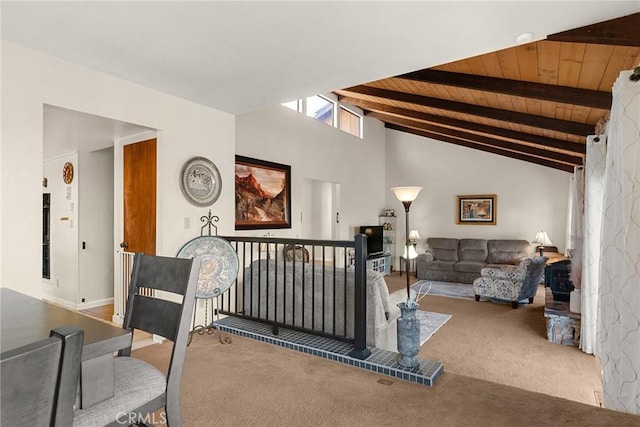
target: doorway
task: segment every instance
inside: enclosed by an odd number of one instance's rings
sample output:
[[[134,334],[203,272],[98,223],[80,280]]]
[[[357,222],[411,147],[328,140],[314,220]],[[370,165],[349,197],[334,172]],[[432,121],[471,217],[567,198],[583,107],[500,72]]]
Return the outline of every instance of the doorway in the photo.
[[[115,142],[131,135],[147,134],[152,130],[146,127],[50,105],[43,105],[43,176],[49,178],[43,192],[51,192],[51,238],[50,245],[51,261],[48,281],[43,278],[43,297],[73,309],[89,309],[113,303],[116,265],[114,261],[115,219],[118,214],[115,205],[115,193],[122,188],[115,185],[118,174],[123,174],[115,166]],[[61,168],[66,161],[75,165],[75,178],[68,183],[62,181]],[[151,135],[155,139],[155,130]]]
[[[303,238],[323,240],[340,240],[339,216],[340,184],[336,183],[306,178],[302,178],[301,183],[302,206],[301,213],[301,235]]]

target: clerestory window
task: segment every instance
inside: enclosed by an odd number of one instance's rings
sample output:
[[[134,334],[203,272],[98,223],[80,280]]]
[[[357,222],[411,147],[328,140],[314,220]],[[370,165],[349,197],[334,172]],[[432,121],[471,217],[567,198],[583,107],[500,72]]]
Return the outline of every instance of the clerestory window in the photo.
[[[363,126],[362,115],[345,106],[338,101],[332,99],[328,96],[320,95],[315,95],[303,99],[299,99],[283,103],[283,106],[304,114],[307,116],[326,124],[332,126],[349,133],[357,137],[362,138],[362,130]]]

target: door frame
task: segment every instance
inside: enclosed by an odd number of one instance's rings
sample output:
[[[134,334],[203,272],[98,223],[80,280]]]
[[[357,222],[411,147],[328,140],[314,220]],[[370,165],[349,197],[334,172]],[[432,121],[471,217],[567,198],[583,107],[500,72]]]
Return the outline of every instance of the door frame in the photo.
[[[156,139],[157,148],[160,144],[160,136],[161,132],[155,131],[147,131],[122,138],[114,140],[114,227],[113,234],[114,238],[113,242],[114,254],[114,307],[120,307],[123,303],[120,290],[123,288],[123,275],[121,269],[121,259],[123,251],[120,245],[124,238],[124,224],[123,220],[124,212],[124,171],[123,146],[152,139]],[[160,242],[158,208],[159,200],[156,196],[156,253],[162,242]],[[122,319],[114,311],[113,321],[117,323],[122,323]]]

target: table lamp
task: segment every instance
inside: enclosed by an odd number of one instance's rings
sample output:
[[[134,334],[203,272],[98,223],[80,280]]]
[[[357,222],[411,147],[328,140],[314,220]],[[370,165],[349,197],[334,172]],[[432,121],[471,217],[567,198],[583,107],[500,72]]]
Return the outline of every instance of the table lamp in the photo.
[[[546,246],[552,245],[552,243],[549,238],[546,232],[544,231],[538,231],[532,243],[538,245],[537,248],[540,252],[540,256],[543,256],[544,248]]]
[[[417,241],[420,237],[419,232],[415,229],[414,229],[410,231],[409,236],[409,240],[411,244],[415,247],[417,243]]]

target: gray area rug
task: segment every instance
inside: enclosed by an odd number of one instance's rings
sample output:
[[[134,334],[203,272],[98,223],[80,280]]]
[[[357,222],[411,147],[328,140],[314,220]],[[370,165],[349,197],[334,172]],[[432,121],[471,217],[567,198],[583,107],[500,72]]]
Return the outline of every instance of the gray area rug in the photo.
[[[446,314],[440,313],[417,310],[416,313],[416,318],[420,320],[420,345],[422,345],[441,327],[452,317],[450,314]]]
[[[474,298],[473,288],[471,284],[454,283],[424,280],[420,280],[410,287],[421,296],[417,297],[420,298],[424,295],[434,295],[441,296],[464,299],[469,299],[473,300]]]

